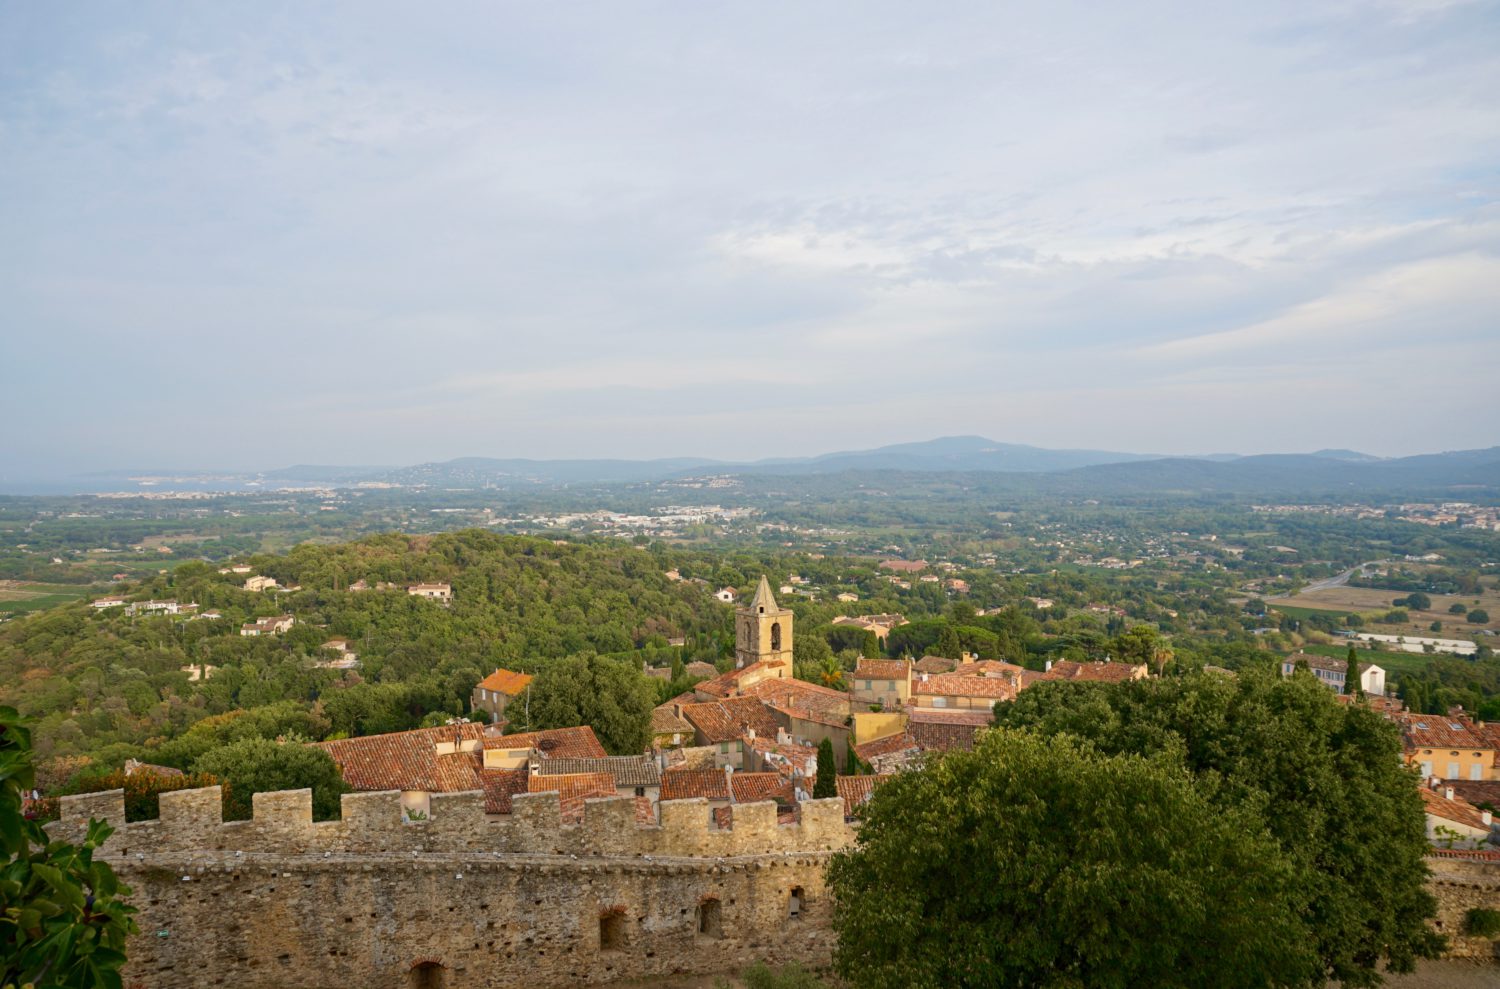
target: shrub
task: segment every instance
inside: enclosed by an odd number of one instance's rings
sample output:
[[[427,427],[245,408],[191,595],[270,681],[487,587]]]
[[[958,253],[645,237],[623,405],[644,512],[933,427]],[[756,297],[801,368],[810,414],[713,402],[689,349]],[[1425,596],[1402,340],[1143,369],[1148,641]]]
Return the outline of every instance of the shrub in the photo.
[[[1478,907],[1467,910],[1465,917],[1465,930],[1467,934],[1477,937],[1490,938],[1500,935],[1500,910]]]
[[[131,822],[157,819],[159,815],[159,795],[164,792],[222,785],[227,796],[228,784],[211,774],[193,773],[172,775],[146,770],[127,775],[122,770],[98,776],[79,776],[63,792],[69,794],[97,793],[115,789],[124,790],[126,821]]]

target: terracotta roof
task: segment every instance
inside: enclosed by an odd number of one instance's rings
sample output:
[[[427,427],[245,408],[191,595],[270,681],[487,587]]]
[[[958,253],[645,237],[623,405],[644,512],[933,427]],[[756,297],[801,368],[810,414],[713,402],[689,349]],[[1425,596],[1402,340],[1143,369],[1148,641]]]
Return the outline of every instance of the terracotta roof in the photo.
[[[779,668],[785,664],[769,661],[758,661],[740,668],[726,672],[708,680],[695,684],[693,691],[719,697],[731,697],[740,691],[740,682],[746,675]]]
[[[653,734],[693,733],[694,729],[692,725],[676,713],[674,705],[669,702],[653,709],[651,721],[651,729]]]
[[[968,663],[962,663],[957,667],[956,672],[968,674],[1009,674],[1018,675],[1026,669],[1016,664],[995,660],[975,660]]]
[[[956,660],[938,656],[927,655],[916,661],[914,667],[917,672],[923,672],[931,674],[938,674],[952,672],[958,665]]]
[[[939,711],[928,709],[912,709],[908,720],[907,731],[923,750],[944,752],[955,749],[968,750],[973,748],[977,732],[993,723],[989,711]]]
[[[644,756],[607,756],[603,758],[552,758],[540,761],[538,772],[542,775],[609,774],[617,787],[658,786],[660,782],[660,772],[655,762]]]
[[[792,783],[777,773],[769,772],[737,772],[732,775],[731,780],[735,802],[746,803],[770,800],[786,803],[795,802],[795,791]]]
[[[879,568],[900,572],[918,572],[927,568],[928,564],[926,560],[907,561],[903,560],[889,559],[880,562]]]
[[[689,721],[707,744],[717,744],[741,738],[749,727],[759,735],[775,737],[779,724],[773,713],[761,700],[751,697],[737,697],[723,700],[683,705],[682,716]]]
[[[869,763],[878,757],[894,754],[918,747],[916,741],[909,732],[903,731],[898,733],[855,745],[853,749],[860,760]]]
[[[1460,798],[1450,800],[1424,785],[1420,790],[1425,813],[1432,816],[1478,829],[1487,829],[1491,826],[1484,823],[1479,810],[1467,801]]]
[[[684,670],[687,675],[693,677],[707,677],[711,678],[718,675],[718,669],[709,663],[701,661],[695,661],[685,665]]]
[[[836,776],[837,794],[843,799],[845,817],[857,817],[859,808],[868,801],[877,783],[890,778],[890,774],[850,776]]]
[[[725,781],[726,773],[718,769],[669,769],[662,773],[660,800],[671,800],[703,797],[712,800],[729,800],[728,786]]]
[[[702,797],[711,800],[730,800],[728,780],[732,780],[734,802],[751,802],[778,799],[788,802],[794,800],[794,791],[791,783],[774,772],[735,772],[731,774],[719,769],[705,770],[692,770],[668,769],[662,776],[661,800],[669,800]]]
[[[852,675],[855,679],[904,680],[910,675],[910,665],[905,661],[899,660],[866,659],[862,658],[857,661],[856,669]]]
[[[518,696],[533,680],[532,675],[500,668],[479,682],[477,687],[504,694],[510,697]]]
[[[1477,728],[1470,721],[1445,715],[1407,714],[1398,715],[1395,719],[1401,728],[1404,746],[1409,751],[1420,748],[1444,747],[1458,749],[1482,750],[1495,748],[1495,742],[1485,730]]]
[[[973,675],[950,673],[914,680],[912,684],[912,695],[977,698],[1000,700],[1013,698],[1019,687],[1019,680],[1008,677]]]
[[[1102,662],[1080,663],[1068,660],[1061,660],[1054,663],[1051,670],[1041,676],[1043,680],[1061,680],[1090,682],[1123,683],[1140,677],[1143,666],[1117,662]]]
[[[415,790],[433,792],[456,792],[483,789],[477,772],[482,764],[482,754],[469,753],[440,757],[435,752],[439,742],[477,742],[484,737],[484,726],[476,722],[313,743],[327,752],[339,767],[346,782],[356,791]]]
[[[1456,795],[1473,804],[1477,804],[1487,802],[1500,810],[1500,780],[1469,781],[1465,780],[1447,780],[1444,785],[1454,788]]]
[[[564,822],[576,823],[582,820],[584,811],[584,801],[589,798],[617,796],[614,778],[607,772],[586,773],[555,775],[533,775],[528,778],[528,793],[552,791],[558,792]]]
[[[535,748],[543,758],[602,758],[608,755],[589,726],[568,727],[508,735],[486,732],[485,743],[488,748]]]
[[[844,726],[852,711],[848,693],[792,678],[777,678],[760,681],[746,688],[745,692],[748,696],[756,698],[778,711],[790,716],[838,727]]]
[[[487,813],[500,814],[507,814],[511,812],[511,798],[515,795],[528,792],[529,782],[529,773],[525,767],[511,770],[493,769],[479,769],[479,775],[485,797],[485,809]]]

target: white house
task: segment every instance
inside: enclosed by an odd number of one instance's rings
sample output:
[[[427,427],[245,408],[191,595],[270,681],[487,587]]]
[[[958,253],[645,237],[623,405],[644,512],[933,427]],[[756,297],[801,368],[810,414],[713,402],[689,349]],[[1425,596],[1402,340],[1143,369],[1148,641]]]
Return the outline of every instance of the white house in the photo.
[[[1347,660],[1309,654],[1298,652],[1285,657],[1281,665],[1282,676],[1291,676],[1299,663],[1305,663],[1310,672],[1328,687],[1341,695],[1347,691]],[[1358,663],[1359,670],[1360,688],[1365,694],[1377,697],[1385,696],[1385,670],[1374,664]]]

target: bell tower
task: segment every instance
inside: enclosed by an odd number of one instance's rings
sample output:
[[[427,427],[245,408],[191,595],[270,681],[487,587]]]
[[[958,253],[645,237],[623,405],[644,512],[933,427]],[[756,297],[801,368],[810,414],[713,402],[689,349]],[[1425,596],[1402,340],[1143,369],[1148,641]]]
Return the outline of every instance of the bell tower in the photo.
[[[784,667],[771,675],[779,677],[792,676],[793,652],[793,612],[779,607],[772,594],[767,579],[763,574],[750,605],[736,610],[736,667],[741,668],[756,662],[764,662],[770,665],[780,664]]]

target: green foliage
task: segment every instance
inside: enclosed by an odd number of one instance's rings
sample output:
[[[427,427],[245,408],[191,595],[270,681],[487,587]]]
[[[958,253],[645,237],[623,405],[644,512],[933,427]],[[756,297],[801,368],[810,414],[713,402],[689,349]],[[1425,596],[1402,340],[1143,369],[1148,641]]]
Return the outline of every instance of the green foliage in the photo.
[[[212,775],[228,782],[223,795],[224,816],[226,820],[244,820],[252,817],[253,793],[312,788],[314,818],[320,820],[336,819],[340,814],[340,795],[350,790],[332,759],[324,750],[297,743],[280,743],[260,738],[247,738],[209,752],[198,758],[194,765],[195,772]]]
[[[626,663],[588,654],[571,657],[549,664],[537,674],[531,686],[530,714],[531,728],[559,728],[590,725],[606,750],[613,754],[639,754],[650,746],[650,716],[656,702],[655,687],[636,668]],[[512,731],[520,730],[522,726],[512,726]],[[509,713],[519,706],[512,703]]]
[[[64,792],[73,794],[102,792],[115,789],[123,790],[127,822],[158,819],[159,815],[159,795],[164,792],[221,785],[227,791],[231,785],[211,775],[185,773],[181,775],[168,775],[147,771],[141,771],[128,775],[122,770],[101,775],[83,775],[66,787]]]
[[[1459,602],[1451,605],[1448,610],[1450,614],[1461,615],[1465,615],[1469,608],[1464,604]]]
[[[974,752],[953,752],[922,771],[899,774],[874,791],[854,850],[836,855],[828,873],[835,894],[836,966],[849,983],[874,989],[901,987],[1164,985],[1205,986],[1322,985],[1317,960],[1300,933],[1298,917],[1310,895],[1292,882],[1292,871],[1253,812],[1218,806],[1170,756],[1105,755],[1067,736],[1050,739],[999,728],[986,734]]]
[[[1425,925],[1436,905],[1425,887],[1427,845],[1422,808],[1408,769],[1401,765],[1398,731],[1364,707],[1339,705],[1331,692],[1306,675],[1283,679],[1261,669],[1249,669],[1232,679],[1200,674],[1114,686],[1043,682],[997,708],[997,723],[1052,738],[1068,735],[1089,741],[1103,753],[1161,756],[1180,764],[1203,794],[1224,810],[1240,809],[1264,823],[1301,890],[1312,894],[1300,917],[1306,928],[1296,937],[1313,947],[1328,977],[1355,986],[1377,985],[1380,962],[1396,972],[1410,971],[1417,959],[1436,956],[1442,941]]]
[[[1500,910],[1478,907],[1468,909],[1465,916],[1465,933],[1472,937],[1493,938],[1500,935]]]
[[[1483,625],[1488,623],[1490,619],[1486,610],[1478,608],[1468,610],[1466,618],[1469,623],[1477,625]]]
[[[757,963],[748,967],[740,973],[740,980],[745,989],[824,989],[826,984],[796,963],[786,965],[778,969],[774,969],[763,963]]]
[[[40,824],[22,816],[22,796],[34,786],[30,733],[14,709],[0,706],[0,985],[60,989],[121,989],[120,967],[125,963],[125,939],[137,929],[130,915],[136,911],[121,899],[129,894],[107,863],[94,861],[93,853],[113,831],[104,821],[90,821],[82,846],[48,839]]]
[[[816,775],[812,797],[819,799],[837,796],[835,755],[831,740],[825,737],[818,745]]]

